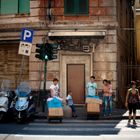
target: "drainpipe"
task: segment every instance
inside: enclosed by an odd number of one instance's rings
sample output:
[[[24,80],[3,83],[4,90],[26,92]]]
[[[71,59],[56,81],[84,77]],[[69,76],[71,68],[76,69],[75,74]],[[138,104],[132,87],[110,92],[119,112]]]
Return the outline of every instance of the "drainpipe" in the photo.
[[[51,15],[52,17],[51,4],[51,0],[48,0],[48,3],[47,14],[50,21],[52,19]]]
[[[95,48],[97,44],[95,43],[93,43],[92,46],[91,59],[91,75],[93,75],[93,65],[94,61],[93,63],[94,59]]]

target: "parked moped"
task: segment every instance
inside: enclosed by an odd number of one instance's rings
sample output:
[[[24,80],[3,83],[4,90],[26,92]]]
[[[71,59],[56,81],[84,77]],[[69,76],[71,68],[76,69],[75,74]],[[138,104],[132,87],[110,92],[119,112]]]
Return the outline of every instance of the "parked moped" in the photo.
[[[0,121],[4,120],[4,119],[8,118],[9,115],[13,115],[9,113],[11,110],[11,106],[13,95],[10,89],[10,80],[3,80],[1,87],[0,96]]]
[[[18,87],[15,92],[16,92],[16,99],[15,106],[16,116],[17,122],[19,122],[26,121],[28,118],[33,117],[33,116],[35,112],[35,106],[33,98],[34,97],[30,95],[31,93],[31,89],[27,83],[28,82],[21,82],[19,86]]]
[[[0,121],[3,120],[4,117],[8,110],[8,96],[6,92],[2,91],[0,93]]]

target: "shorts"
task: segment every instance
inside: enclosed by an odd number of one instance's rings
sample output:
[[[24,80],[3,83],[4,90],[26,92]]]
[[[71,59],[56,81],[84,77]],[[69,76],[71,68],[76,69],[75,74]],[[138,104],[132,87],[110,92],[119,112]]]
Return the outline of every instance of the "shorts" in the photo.
[[[133,114],[137,114],[136,113],[137,104],[128,103],[129,114],[132,114],[133,111]]]

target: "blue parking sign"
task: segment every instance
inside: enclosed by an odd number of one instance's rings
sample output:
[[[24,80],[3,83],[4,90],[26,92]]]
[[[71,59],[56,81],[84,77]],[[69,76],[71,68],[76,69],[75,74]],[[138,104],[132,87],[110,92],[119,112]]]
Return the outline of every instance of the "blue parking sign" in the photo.
[[[23,28],[22,30],[21,41],[29,43],[32,43],[34,32],[34,31],[29,29]]]

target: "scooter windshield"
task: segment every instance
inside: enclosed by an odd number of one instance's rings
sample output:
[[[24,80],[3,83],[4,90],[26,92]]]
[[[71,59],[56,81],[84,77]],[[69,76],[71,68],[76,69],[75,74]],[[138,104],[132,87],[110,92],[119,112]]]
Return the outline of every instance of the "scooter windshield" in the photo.
[[[29,93],[23,92],[19,92],[18,95],[18,97],[27,97]]]
[[[27,83],[28,82],[21,82],[19,86],[17,87],[16,91],[15,91],[18,97],[26,97],[31,93],[31,89]]]

